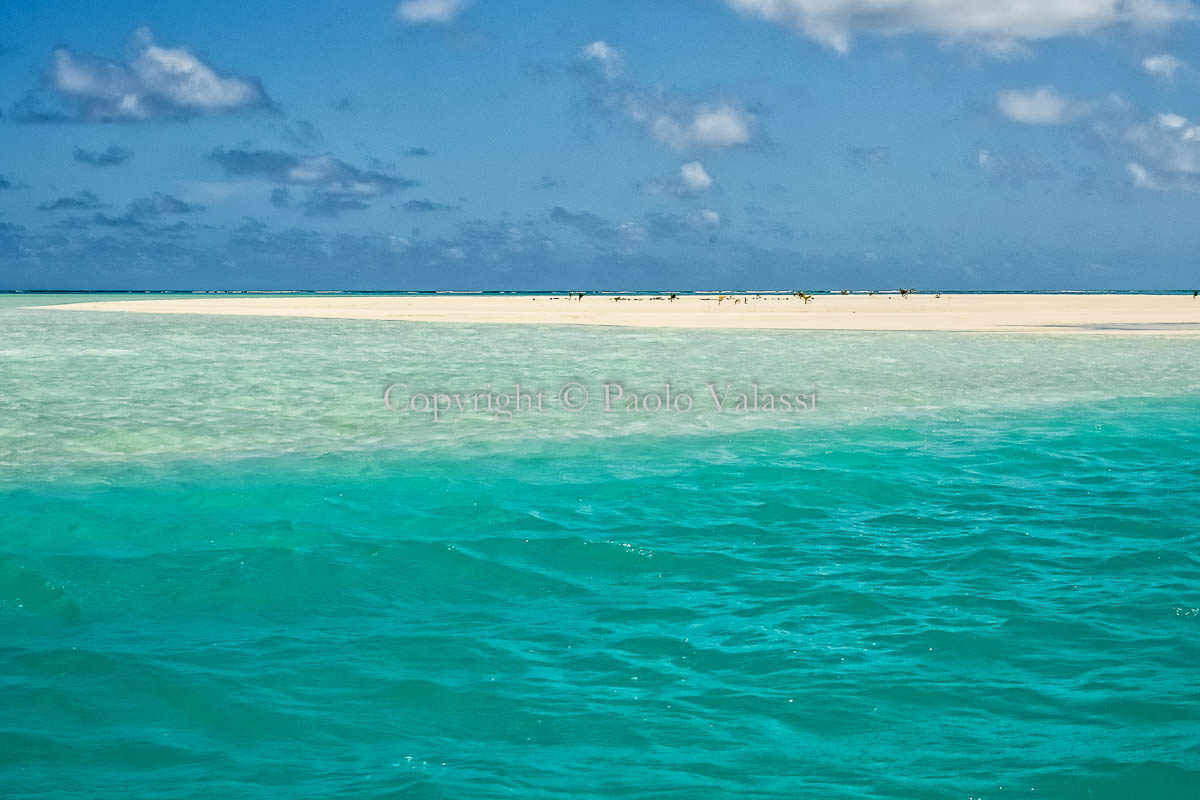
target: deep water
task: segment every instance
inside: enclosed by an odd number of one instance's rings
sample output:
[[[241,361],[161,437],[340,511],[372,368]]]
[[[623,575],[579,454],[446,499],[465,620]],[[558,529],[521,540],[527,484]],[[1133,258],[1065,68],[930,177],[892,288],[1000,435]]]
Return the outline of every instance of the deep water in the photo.
[[[1200,798],[1200,344],[1190,337],[671,331],[102,314],[21,308],[61,298],[0,297],[0,795],[9,798],[402,798],[1165,798]],[[383,407],[384,387],[404,382],[412,393],[501,391],[514,383],[546,392],[545,411],[444,419]],[[715,411],[705,384],[818,393],[817,410],[800,413]],[[628,393],[660,393],[665,382],[695,398],[692,412],[603,411],[603,384],[619,382]],[[587,409],[563,410],[555,390],[572,381],[590,390]]]

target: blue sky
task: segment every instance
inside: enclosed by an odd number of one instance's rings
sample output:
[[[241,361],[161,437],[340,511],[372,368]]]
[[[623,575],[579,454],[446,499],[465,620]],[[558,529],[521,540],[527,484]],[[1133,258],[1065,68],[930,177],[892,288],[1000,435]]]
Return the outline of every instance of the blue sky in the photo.
[[[900,285],[929,289],[1188,288],[1200,283],[1200,13],[1191,3],[1166,0],[987,0],[683,0],[546,3],[523,0],[421,0],[351,4],[327,2],[87,3],[59,1],[8,7],[0,39],[0,288],[165,288],[518,289],[889,288]]]

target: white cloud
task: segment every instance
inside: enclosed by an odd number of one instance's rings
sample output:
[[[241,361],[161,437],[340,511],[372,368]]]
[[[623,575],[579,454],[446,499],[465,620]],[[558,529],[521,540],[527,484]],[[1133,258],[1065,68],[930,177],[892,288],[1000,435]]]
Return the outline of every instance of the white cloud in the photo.
[[[186,48],[163,48],[155,43],[150,28],[141,28],[134,33],[129,46],[130,58],[125,64],[79,55],[64,47],[54,50],[49,78],[50,86],[76,107],[79,117],[95,120],[143,120],[158,117],[212,114],[271,105],[258,81],[218,73]]]
[[[700,161],[692,161],[681,165],[678,170],[677,174],[664,180],[656,180],[650,181],[643,185],[643,189],[652,194],[672,194],[678,197],[685,198],[694,197],[707,191],[716,183]]]
[[[1134,187],[1147,190],[1163,192],[1180,191],[1196,192],[1200,191],[1200,182],[1194,176],[1166,176],[1153,172],[1138,162],[1129,162],[1126,166],[1126,171]]]
[[[1171,54],[1160,54],[1145,58],[1141,63],[1143,70],[1153,76],[1169,82],[1174,80],[1177,74],[1187,68],[1187,62]]]
[[[620,50],[601,40],[597,40],[582,48],[580,55],[585,61],[592,61],[598,63],[605,76],[610,79],[621,75],[624,71],[624,55]]]
[[[1200,125],[1178,114],[1160,113],[1147,121],[1130,126],[1124,130],[1122,139],[1138,153],[1138,159],[1127,164],[1127,170],[1135,186],[1156,189],[1180,189],[1195,190],[1200,188]]]
[[[721,224],[722,218],[718,212],[708,209],[699,209],[693,217],[693,223],[700,227],[717,227]]]
[[[693,192],[702,192],[708,190],[713,184],[713,179],[699,160],[683,164],[680,168],[680,179],[682,186]]]
[[[1112,26],[1161,27],[1196,18],[1195,9],[1188,0],[983,0],[726,0],[727,4],[738,11],[796,27],[806,35],[838,51],[847,53],[856,34],[891,36],[907,34],[931,34],[955,41],[980,42],[993,51],[1008,51],[1024,42],[1067,36],[1088,35]]]
[[[630,81],[618,79],[624,70],[624,53],[605,41],[597,40],[583,47],[580,52],[580,60],[598,69],[597,76],[604,79],[593,83],[594,96],[590,99],[597,109],[610,113],[620,113],[640,124],[659,142],[675,150],[716,149],[750,144],[754,138],[755,115],[732,101],[698,103],[667,91],[660,84],[650,88],[639,88]]]
[[[1076,120],[1092,112],[1094,105],[1074,100],[1058,92],[1052,85],[1026,90],[1009,90],[1000,92],[997,97],[997,109],[1006,117],[1015,122],[1033,125],[1059,125]]]
[[[396,15],[399,20],[409,25],[432,24],[448,24],[454,21],[461,12],[466,8],[467,0],[403,0],[396,9]]]
[[[747,144],[750,140],[750,124],[753,116],[740,109],[727,105],[714,108],[703,107],[698,110],[691,123],[689,132],[692,139],[697,143],[702,145],[721,147],[739,144]]]
[[[1140,164],[1136,162],[1129,162],[1126,167],[1127,172],[1134,185],[1139,188],[1156,189],[1162,188],[1148,170]]]
[[[716,106],[704,104],[688,108],[676,109],[656,98],[629,98],[628,111],[634,120],[645,125],[654,137],[663,144],[676,150],[687,150],[697,148],[722,148],[751,143],[754,115],[729,103]]]
[[[1030,124],[1060,124],[1090,116],[1089,124],[1082,129],[1106,141],[1112,150],[1122,154],[1128,178],[1135,187],[1165,191],[1200,191],[1200,124],[1178,113],[1158,113],[1141,120],[1135,119],[1133,107],[1119,95],[1111,95],[1093,103],[1084,103],[1064,98],[1049,87],[1024,93],[1014,92],[1010,102],[1000,108],[1012,119]],[[1031,179],[1052,177],[1056,172],[1054,165],[1040,157],[1019,152],[1004,154],[983,148],[976,155],[978,166],[995,179],[1019,184]]]

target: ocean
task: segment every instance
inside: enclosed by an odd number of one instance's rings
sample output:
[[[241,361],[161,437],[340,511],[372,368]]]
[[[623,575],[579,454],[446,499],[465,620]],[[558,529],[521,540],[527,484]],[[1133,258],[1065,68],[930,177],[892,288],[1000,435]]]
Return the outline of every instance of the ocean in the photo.
[[[1200,344],[1189,336],[710,331],[114,314],[25,308],[86,297],[0,296],[0,794],[7,798],[898,798],[1200,798]]]

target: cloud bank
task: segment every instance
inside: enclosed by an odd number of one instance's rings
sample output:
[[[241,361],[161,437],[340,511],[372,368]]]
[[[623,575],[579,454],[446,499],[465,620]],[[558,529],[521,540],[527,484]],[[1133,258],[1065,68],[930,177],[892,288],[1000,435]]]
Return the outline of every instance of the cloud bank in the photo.
[[[932,34],[951,41],[978,43],[995,52],[1012,52],[1027,42],[1066,36],[1086,36],[1114,26],[1163,27],[1197,18],[1194,7],[1185,0],[1071,0],[1067,2],[1035,2],[1031,0],[725,0],[728,5],[740,12],[794,27],[807,36],[842,53],[850,51],[855,35],[894,36],[908,34]]]
[[[342,211],[361,210],[369,207],[368,200],[420,185],[418,181],[373,170],[363,170],[346,163],[327,153],[319,155],[300,155],[278,151],[215,148],[208,157],[220,165],[230,178],[256,178],[285,186],[295,186],[309,189],[310,193],[305,205],[306,212],[314,216],[336,216]],[[272,203],[278,206],[287,205],[286,194],[273,194]]]
[[[82,191],[71,197],[60,197],[53,201],[42,203],[37,206],[38,210],[45,211],[76,210],[88,210],[101,208],[103,205],[94,193],[87,191]]]
[[[117,166],[129,160],[133,156],[132,152],[116,145],[112,145],[103,151],[91,151],[78,147],[73,148],[72,154],[74,161],[92,166]]]

